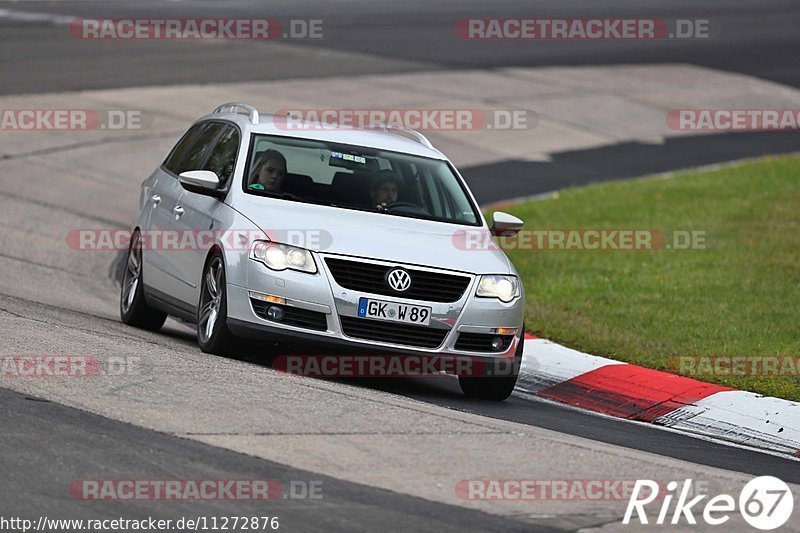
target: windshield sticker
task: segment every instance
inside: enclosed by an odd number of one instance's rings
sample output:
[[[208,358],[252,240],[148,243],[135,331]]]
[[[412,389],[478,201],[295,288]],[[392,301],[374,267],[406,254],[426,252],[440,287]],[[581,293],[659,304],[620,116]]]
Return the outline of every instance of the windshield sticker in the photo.
[[[331,152],[330,157],[333,158],[337,158],[362,164],[366,164],[367,161],[365,157],[350,154],[346,154],[339,152]]]

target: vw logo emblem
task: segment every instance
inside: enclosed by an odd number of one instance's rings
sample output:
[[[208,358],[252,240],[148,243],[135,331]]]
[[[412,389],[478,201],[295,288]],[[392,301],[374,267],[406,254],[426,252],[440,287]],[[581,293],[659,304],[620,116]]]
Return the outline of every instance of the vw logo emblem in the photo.
[[[398,292],[405,292],[411,285],[411,276],[405,269],[396,268],[391,270],[387,273],[386,280],[390,288]]]

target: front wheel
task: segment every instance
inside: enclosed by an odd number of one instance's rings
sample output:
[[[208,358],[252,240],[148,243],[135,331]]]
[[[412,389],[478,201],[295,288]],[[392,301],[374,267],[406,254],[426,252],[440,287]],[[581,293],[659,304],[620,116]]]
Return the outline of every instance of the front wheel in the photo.
[[[162,327],[167,317],[166,313],[152,308],[147,303],[144,295],[143,278],[142,272],[143,268],[141,235],[137,230],[132,237],[126,261],[126,265],[123,277],[120,298],[120,313],[121,321],[126,324],[152,331],[157,331]]]
[[[234,339],[227,327],[227,313],[226,280],[223,260],[220,253],[216,252],[209,260],[205,269],[202,280],[197,316],[197,332],[198,344],[203,352],[222,355],[231,347]]]
[[[483,376],[459,376],[459,384],[464,394],[471,398],[499,401],[507,399],[512,393],[516,384],[521,364],[524,345],[524,326],[523,333],[521,337],[512,363],[508,362],[496,363],[490,366],[491,375]]]

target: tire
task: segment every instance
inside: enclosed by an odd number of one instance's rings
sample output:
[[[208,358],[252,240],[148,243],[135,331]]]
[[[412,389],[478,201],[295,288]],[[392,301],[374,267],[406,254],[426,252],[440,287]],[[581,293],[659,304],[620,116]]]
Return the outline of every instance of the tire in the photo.
[[[146,301],[143,288],[143,270],[141,237],[138,230],[132,235],[131,244],[127,254],[120,295],[120,316],[123,323],[136,327],[152,331],[157,331],[162,327],[167,317],[166,313],[149,306]]]
[[[197,340],[202,352],[218,355],[224,355],[232,349],[236,340],[227,327],[227,307],[226,280],[223,257],[219,252],[215,252],[209,258],[203,273],[197,315]]]
[[[522,358],[524,343],[524,329],[516,350],[513,366],[510,370],[506,364],[489,366],[492,375],[484,376],[459,376],[459,385],[466,396],[472,398],[496,401],[502,401],[508,398],[512,393],[517,381]]]

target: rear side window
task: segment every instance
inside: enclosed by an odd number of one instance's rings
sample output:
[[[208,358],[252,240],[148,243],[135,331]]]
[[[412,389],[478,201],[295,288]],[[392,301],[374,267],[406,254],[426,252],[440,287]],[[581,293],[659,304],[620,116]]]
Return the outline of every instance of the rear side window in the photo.
[[[240,138],[238,130],[232,126],[226,126],[216,145],[212,150],[202,170],[207,170],[216,173],[220,180],[220,187],[225,187],[232,176],[240,143]]]
[[[219,123],[203,123],[192,127],[177,144],[168,158],[165,162],[165,167],[174,174],[179,174],[186,171],[193,170],[202,170],[201,165],[208,150],[225,126]]]

